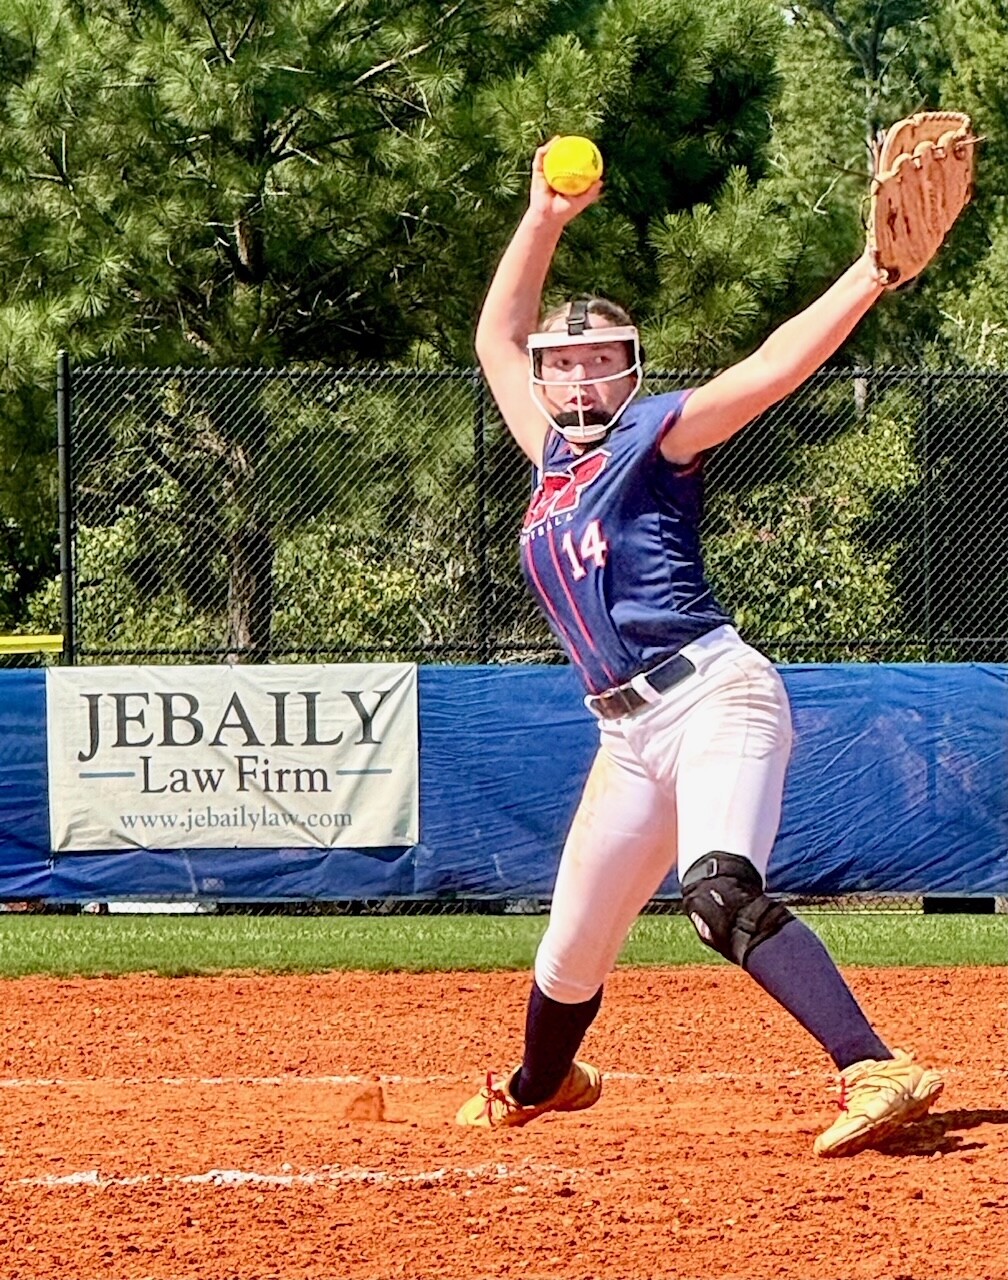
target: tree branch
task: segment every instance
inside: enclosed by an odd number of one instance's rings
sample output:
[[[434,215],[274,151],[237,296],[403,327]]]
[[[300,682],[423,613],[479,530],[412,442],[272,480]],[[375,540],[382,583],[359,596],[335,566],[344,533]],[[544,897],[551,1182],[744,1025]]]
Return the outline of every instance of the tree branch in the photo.
[[[213,43],[224,60],[229,63],[233,63],[234,60],[222,43],[217,34],[213,24],[212,18],[202,0],[198,0],[197,6],[205,21],[209,31]]]
[[[234,61],[234,57],[250,34],[255,25],[256,20],[256,16],[252,15],[249,19],[244,29],[232,48],[231,55],[232,62]]]

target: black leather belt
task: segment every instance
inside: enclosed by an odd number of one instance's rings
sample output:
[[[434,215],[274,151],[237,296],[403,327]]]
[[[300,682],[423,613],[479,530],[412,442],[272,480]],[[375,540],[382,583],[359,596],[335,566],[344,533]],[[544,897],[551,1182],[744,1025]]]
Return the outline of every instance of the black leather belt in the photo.
[[[587,701],[588,708],[601,718],[612,719],[634,714],[649,703],[629,682],[590,697]],[[695,668],[692,662],[682,654],[676,654],[644,673],[643,678],[656,693],[663,693],[694,673]]]

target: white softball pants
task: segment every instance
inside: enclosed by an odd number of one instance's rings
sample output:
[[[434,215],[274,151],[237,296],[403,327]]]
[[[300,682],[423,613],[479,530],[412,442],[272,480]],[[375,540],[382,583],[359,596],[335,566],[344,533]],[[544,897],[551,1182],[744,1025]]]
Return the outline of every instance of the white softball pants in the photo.
[[[535,979],[543,993],[561,1003],[578,1003],[590,999],[610,973],[632,923],[675,865],[680,876],[696,861],[712,851],[729,852],[750,859],[764,878],[780,820],[781,803],[792,738],[790,709],[784,685],[771,663],[726,625],[683,648],[697,672],[661,695],[642,687],[651,704],[633,716],[600,721],[600,745],[562,853],[547,928],[535,958]]]

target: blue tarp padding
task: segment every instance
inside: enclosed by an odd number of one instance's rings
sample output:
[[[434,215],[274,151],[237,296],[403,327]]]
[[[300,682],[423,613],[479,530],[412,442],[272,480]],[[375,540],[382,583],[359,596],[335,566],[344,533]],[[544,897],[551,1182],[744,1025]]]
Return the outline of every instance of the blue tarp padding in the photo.
[[[0,671],[0,898],[63,901],[196,897],[241,900],[363,899],[389,897],[548,897],[564,837],[594,751],[597,733],[572,670],[563,666],[421,667],[419,684],[421,751],[421,844],[406,850],[193,850],[50,856],[48,833],[44,672]],[[770,868],[770,889],[796,893],[1008,893],[1008,665],[842,665],[781,667],[794,712],[795,742],[780,831]],[[674,895],[678,884],[671,873],[661,892]]]

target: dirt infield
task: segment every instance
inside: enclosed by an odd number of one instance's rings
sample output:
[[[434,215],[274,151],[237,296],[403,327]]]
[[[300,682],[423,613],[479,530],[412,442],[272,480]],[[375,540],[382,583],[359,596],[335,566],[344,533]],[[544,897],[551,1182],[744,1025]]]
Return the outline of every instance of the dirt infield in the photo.
[[[603,1099],[588,1113],[547,1116],[521,1131],[470,1131],[453,1125],[453,1112],[490,1068],[510,1066],[518,1054],[528,976],[511,974],[262,976],[234,975],[198,979],[17,980],[0,984],[0,1277],[4,1280],[382,1280],[386,1278],[638,1280],[654,1277],[933,1280],[1003,1280],[1008,1271],[1008,969],[849,970],[851,984],[890,1043],[913,1048],[947,1077],[935,1112],[881,1149],[841,1162],[813,1158],[811,1140],[833,1115],[834,1082],[828,1059],[737,970],[719,967],[617,971],[583,1053],[604,1071]]]

